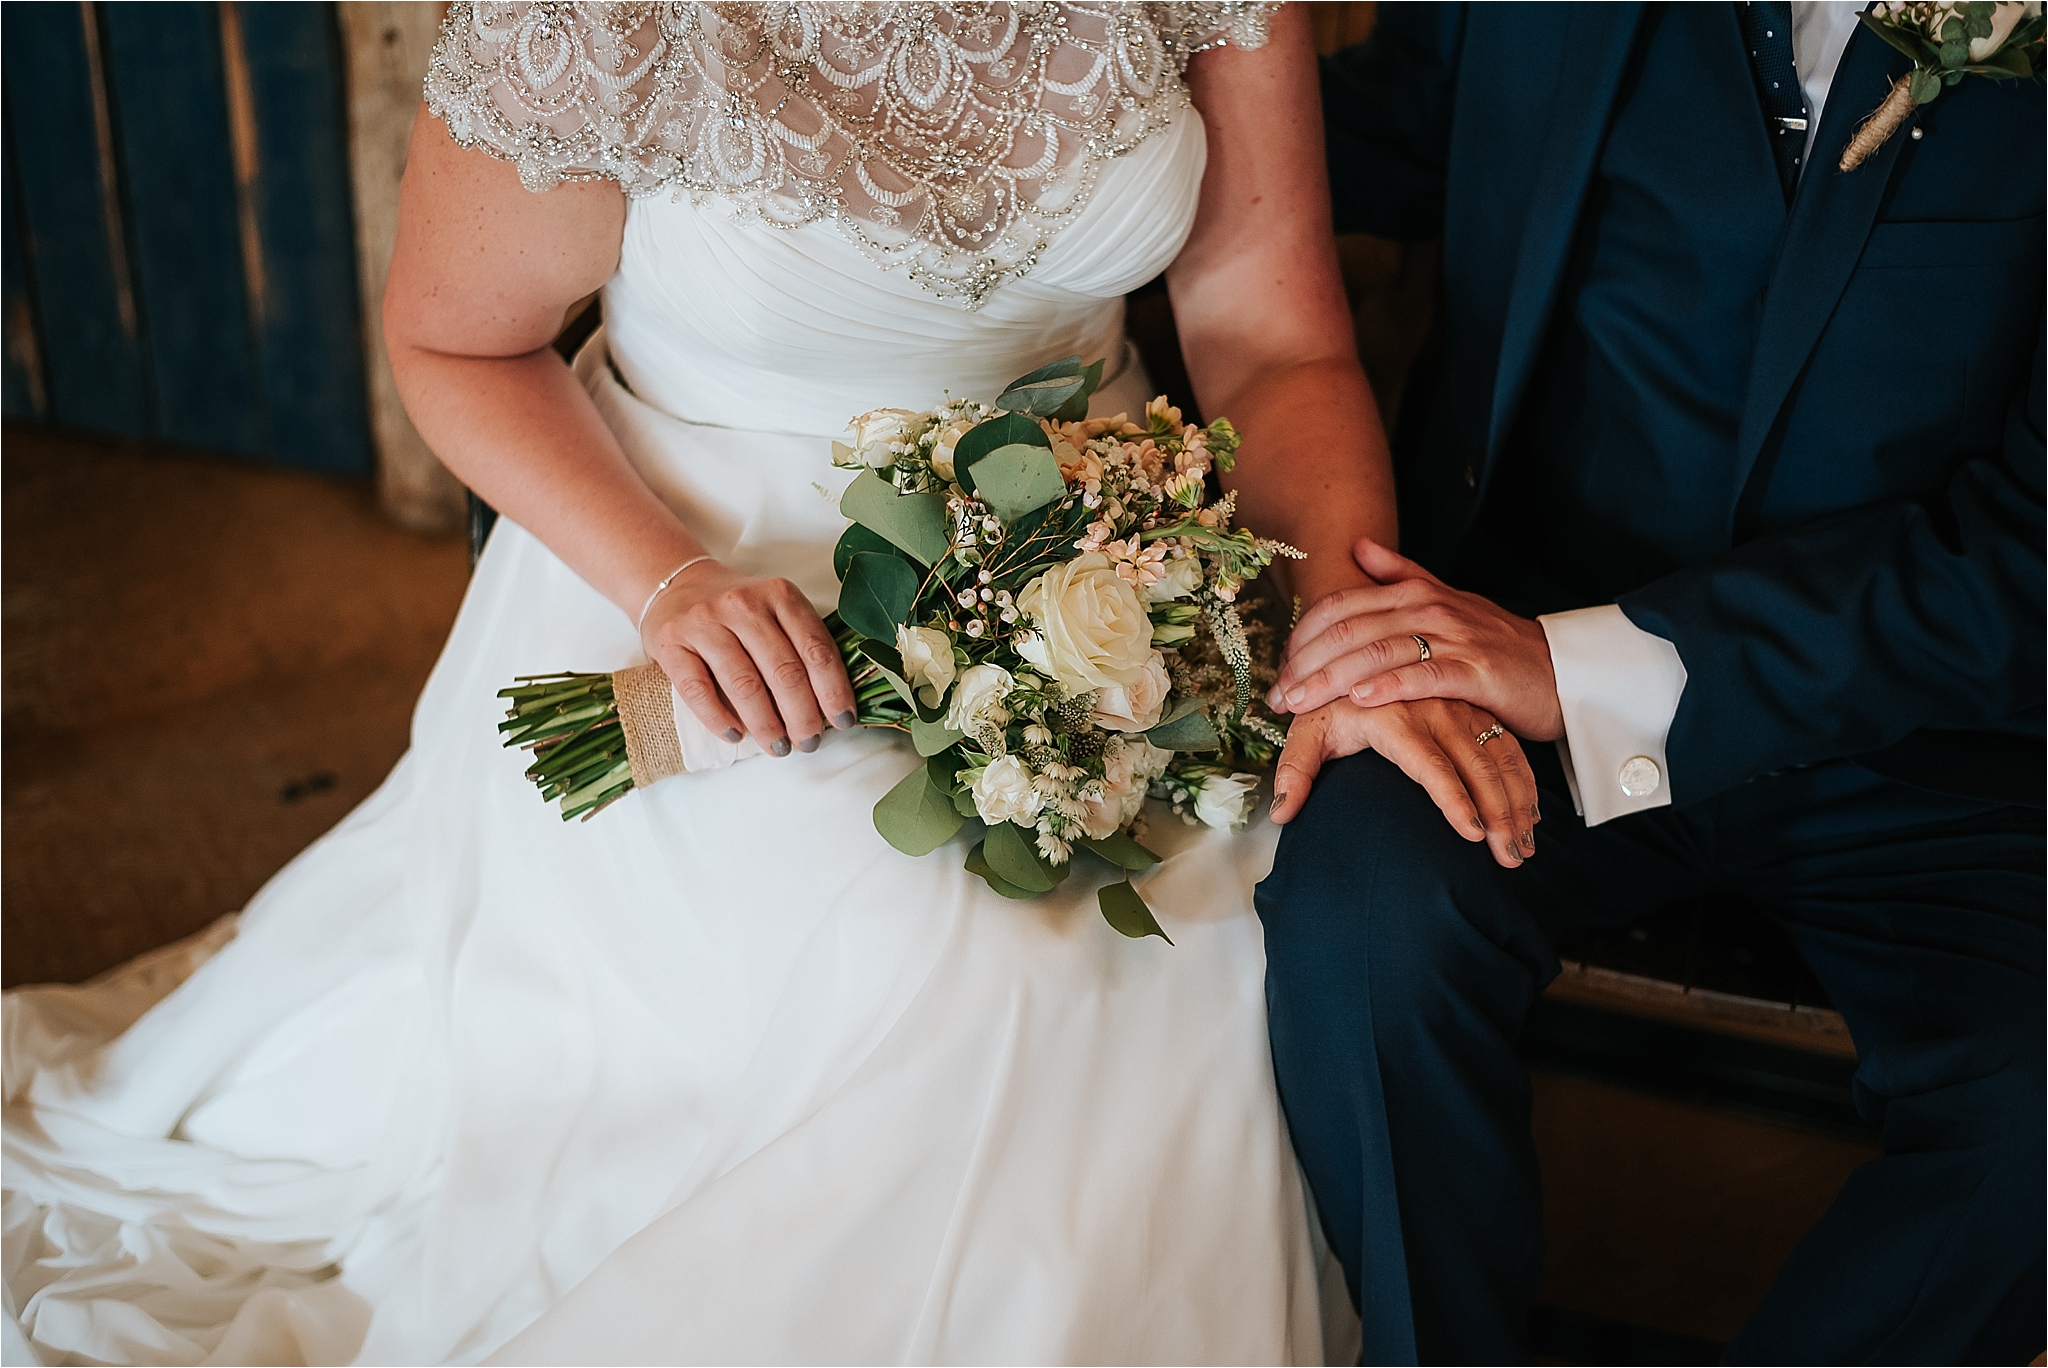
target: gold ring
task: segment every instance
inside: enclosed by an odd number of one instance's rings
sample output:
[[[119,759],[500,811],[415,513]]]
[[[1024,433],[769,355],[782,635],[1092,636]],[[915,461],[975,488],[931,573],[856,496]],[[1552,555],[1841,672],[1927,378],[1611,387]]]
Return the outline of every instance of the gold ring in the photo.
[[[1412,638],[1419,648],[1419,662],[1428,662],[1432,657],[1432,652],[1429,642],[1422,636],[1418,634],[1412,634]]]
[[[1483,747],[1488,742],[1505,734],[1505,729],[1500,723],[1495,724],[1475,737],[1477,744]]]

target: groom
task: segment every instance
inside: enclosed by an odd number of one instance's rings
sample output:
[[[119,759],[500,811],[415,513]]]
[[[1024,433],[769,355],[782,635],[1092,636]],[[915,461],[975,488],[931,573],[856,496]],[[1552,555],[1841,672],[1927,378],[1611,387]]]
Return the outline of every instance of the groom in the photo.
[[[1395,444],[1406,555],[1362,541],[1360,567],[1381,586],[1332,595],[1303,618],[1273,701],[1299,714],[1277,784],[1286,835],[1261,895],[1275,1064],[1293,1135],[1364,1321],[1366,1363],[1515,1361],[1541,1263],[1538,1180],[1516,1038],[1532,999],[1559,969],[1549,937],[1570,924],[1621,922],[1700,889],[1753,898],[1782,924],[1847,1020],[1860,1052],[1855,1095],[1887,1151],[1853,1176],[1728,1352],[1732,1362],[2024,1362],[2043,1348],[2043,98],[2040,84],[1964,76],[1853,170],[1838,169],[1846,143],[1911,65],[1842,5],[1385,5],[1373,40],[1326,63],[1323,94],[1339,230],[1444,243],[1442,347],[1409,396]],[[1350,734],[1355,710],[1435,694],[1486,708],[1523,742],[1541,794],[1534,856],[1509,869],[1445,824],[1421,787]]]

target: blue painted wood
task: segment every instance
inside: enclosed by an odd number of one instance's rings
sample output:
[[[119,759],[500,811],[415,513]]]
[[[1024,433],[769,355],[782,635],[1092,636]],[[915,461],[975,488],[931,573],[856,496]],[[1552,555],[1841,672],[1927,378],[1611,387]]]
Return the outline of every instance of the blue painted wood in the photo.
[[[4,367],[0,367],[0,409],[8,418],[43,419],[45,406],[41,378],[40,344],[32,294],[28,287],[17,220],[22,209],[10,132],[5,138],[4,190],[0,195],[0,277],[4,285]]]
[[[356,285],[338,32],[331,4],[261,2],[238,4],[261,146],[256,191],[265,280],[258,344],[273,457],[291,465],[343,475],[367,475],[371,454]]]
[[[263,413],[250,327],[216,5],[179,0],[175,3],[103,3],[105,58],[119,144],[134,272],[149,344],[145,356],[155,401],[155,436],[179,444],[250,456],[264,453]]]
[[[121,297],[127,284],[118,273],[105,210],[82,6],[70,3],[6,5],[0,12],[0,70],[4,70],[4,96],[21,191],[26,273],[39,303],[50,416],[60,423],[134,437],[146,437],[150,428],[139,319],[133,310],[124,320]]]

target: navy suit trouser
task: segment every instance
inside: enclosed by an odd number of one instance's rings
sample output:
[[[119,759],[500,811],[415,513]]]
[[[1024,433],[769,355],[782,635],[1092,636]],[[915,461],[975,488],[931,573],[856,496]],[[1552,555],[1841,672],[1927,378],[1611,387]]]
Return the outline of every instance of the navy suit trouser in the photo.
[[[1589,829],[1576,817],[1552,747],[1531,747],[1544,813],[1533,860],[1507,871],[1451,829],[1417,784],[1372,752],[1327,767],[1257,894],[1266,937],[1272,1045],[1281,1095],[1295,1143],[1364,1324],[1364,1363],[1526,1361],[1525,1319],[1542,1264],[1539,1177],[1530,1130],[1531,1087],[1515,1046],[1532,999],[1559,970],[1550,936],[1574,925],[1622,923],[1681,895],[1720,890],[1748,897],[1784,927],[1846,1020],[1857,1046],[1856,1105],[1881,1130],[1885,1156],[1857,1169],[1727,1353],[1732,1363],[2023,1363],[2044,1347],[2044,843],[2042,811],[1948,796],[1885,779],[1844,760],[1778,773],[1686,807],[1652,810]]]

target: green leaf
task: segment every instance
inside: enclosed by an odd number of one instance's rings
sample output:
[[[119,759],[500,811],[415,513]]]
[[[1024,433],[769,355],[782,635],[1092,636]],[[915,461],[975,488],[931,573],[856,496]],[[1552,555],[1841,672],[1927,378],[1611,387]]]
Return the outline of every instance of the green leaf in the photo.
[[[1910,59],[1918,62],[1922,56],[1918,44],[1912,36],[1898,31],[1870,11],[1858,13],[1857,17],[1868,28],[1884,41]]]
[[[913,856],[924,856],[942,845],[958,831],[965,819],[954,808],[950,794],[934,787],[925,766],[920,766],[908,775],[877,802],[873,811],[874,826],[894,848]]]
[[[925,721],[914,717],[910,723],[910,732],[918,754],[927,757],[935,756],[964,739],[964,733],[945,727],[942,723]]]
[[[903,676],[900,656],[893,648],[877,641],[864,638],[856,642],[855,649],[877,664],[900,698],[915,711],[923,707]]]
[[[1160,749],[1187,752],[1213,751],[1220,747],[1220,737],[1205,712],[1193,711],[1171,722],[1161,723],[1145,733],[1147,740]]]
[[[1936,73],[1916,68],[1909,78],[1909,95],[1917,106],[1931,104],[1939,95],[1942,89],[1940,77]]]
[[[1129,881],[1125,880],[1116,884],[1106,885],[1098,891],[1098,900],[1103,916],[1110,926],[1126,937],[1139,938],[1155,935],[1173,945],[1171,939],[1159,925],[1147,905]]]
[[[949,520],[944,497],[936,493],[901,493],[871,470],[864,470],[848,487],[840,503],[840,511],[930,567],[947,554],[949,547]]]
[[[956,810],[965,818],[973,819],[978,818],[978,813],[971,790],[964,788],[956,788],[953,795],[953,802]]]
[[[918,572],[897,556],[863,552],[851,556],[844,578],[837,612],[845,623],[867,638],[886,643],[896,642],[898,626],[907,620],[914,607],[920,583]]]
[[[902,549],[869,528],[857,522],[849,525],[835,546],[833,554],[833,569],[836,577],[843,581],[852,556],[863,552],[895,556],[905,555]]]
[[[984,854],[985,842],[975,844],[964,861],[965,870],[982,878],[993,891],[1004,897],[1017,900],[1027,900],[1038,895],[1004,879],[989,866]]]
[[[990,452],[974,466],[975,491],[998,517],[1009,524],[1062,498],[1067,490],[1056,459],[1047,448],[1013,443]]]
[[[1035,850],[1032,837],[1014,823],[1004,822],[991,827],[983,843],[984,857],[994,873],[1011,884],[1033,893],[1049,892],[1059,881]]]
[[[1012,382],[998,398],[996,404],[998,408],[1042,417],[1052,417],[1075,396],[1081,393],[1085,380],[1086,369],[1077,354],[1049,363]]]
[[[1103,838],[1082,838],[1081,844],[1112,864],[1126,870],[1142,870],[1160,863],[1160,858],[1129,835],[1118,832]]]
[[[1011,445],[1033,445],[1050,449],[1050,439],[1036,421],[1023,414],[1007,413],[980,423],[966,433],[955,446],[954,457],[956,476],[963,488],[972,493],[976,489],[973,468],[986,455],[1001,447]]]
[[[1082,388],[1051,416],[1057,422],[1078,422],[1087,416],[1090,398],[1099,386],[1104,364],[1104,359],[1098,359],[1084,370]]]

